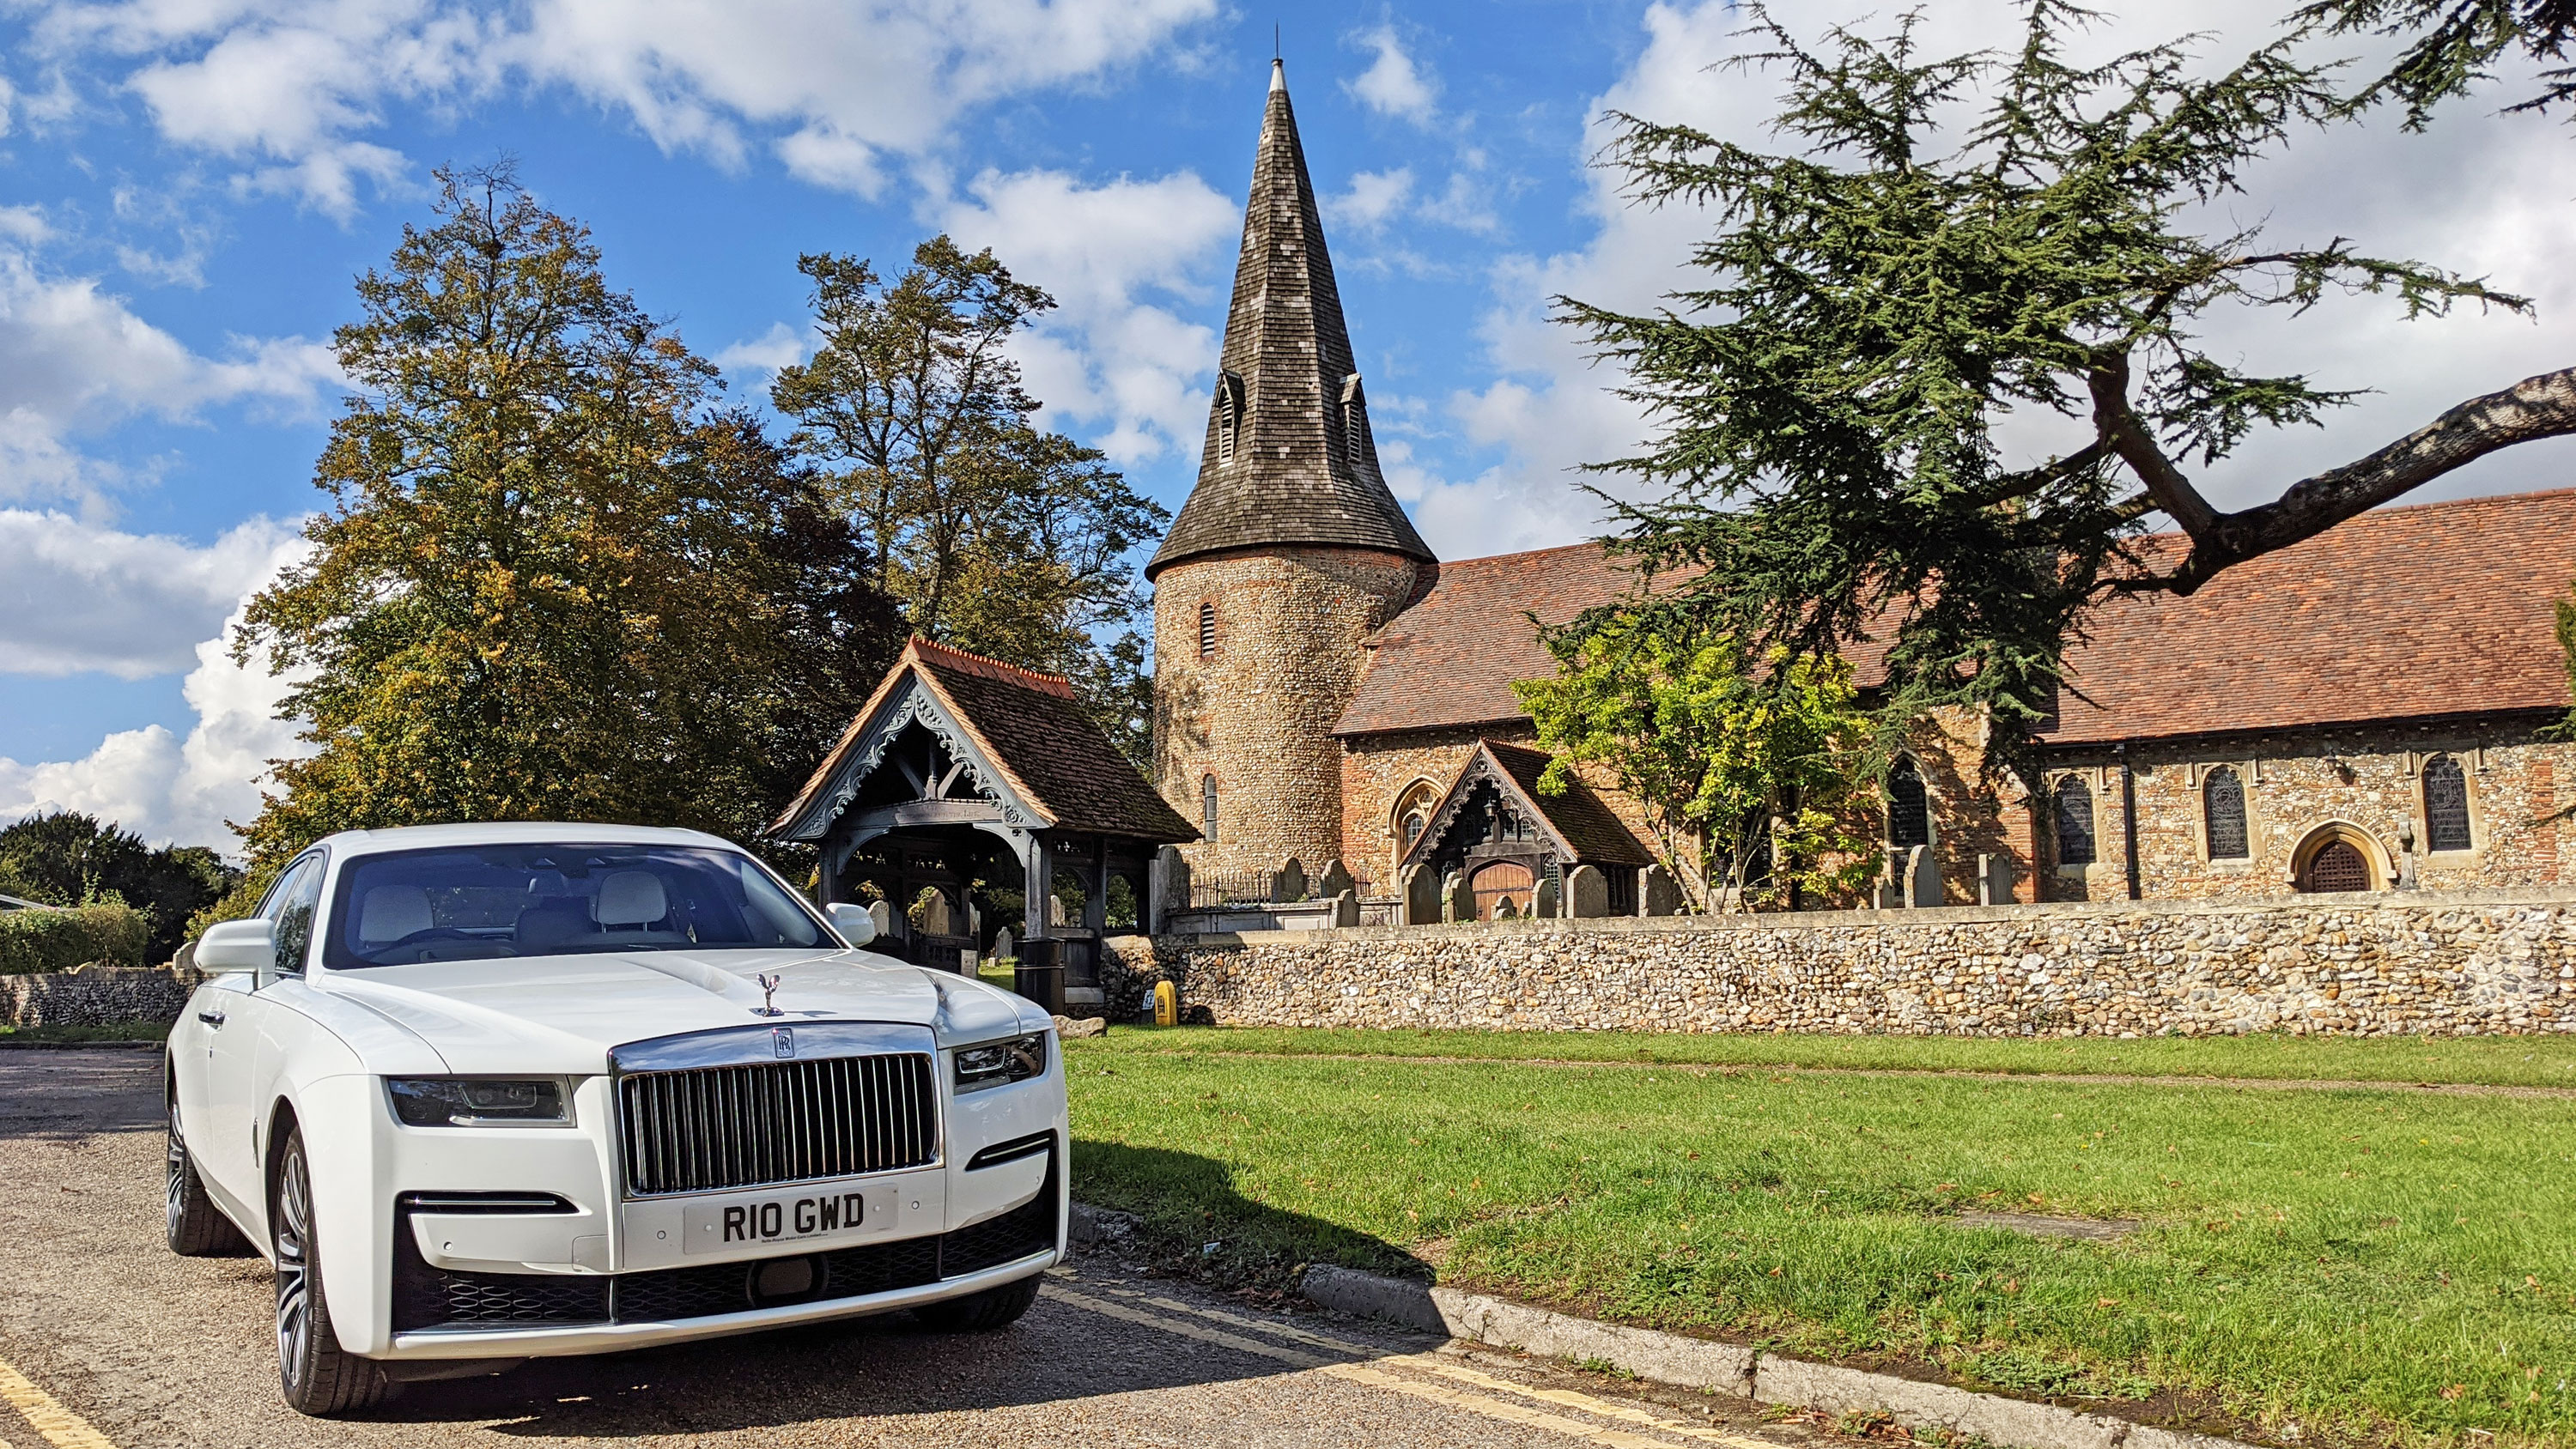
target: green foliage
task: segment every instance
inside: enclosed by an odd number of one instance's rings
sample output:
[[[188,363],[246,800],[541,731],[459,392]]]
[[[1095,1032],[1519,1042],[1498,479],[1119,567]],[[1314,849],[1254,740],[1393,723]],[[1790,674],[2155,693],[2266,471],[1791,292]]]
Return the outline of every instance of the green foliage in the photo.
[[[803,257],[822,343],[810,362],[781,369],[771,394],[776,407],[799,423],[792,446],[830,472],[832,495],[872,550],[878,587],[901,602],[907,626],[922,636],[1072,680],[1086,708],[1133,759],[1146,758],[1150,688],[1145,643],[1136,626],[1145,603],[1129,555],[1169,523],[1168,512],[1132,490],[1100,453],[1030,422],[1038,407],[1004,348],[1012,336],[1055,305],[1044,291],[1016,280],[989,250],[969,255],[943,235],[920,244],[906,270],[888,282],[864,259],[825,254]]]
[[[144,964],[154,934],[150,917],[122,903],[100,902],[65,910],[21,909],[0,912],[0,974],[24,974],[62,971],[97,961],[129,966]]]
[[[714,408],[715,370],[606,280],[586,229],[539,206],[506,172],[443,173],[433,226],[406,228],[388,267],[359,279],[360,319],[336,331],[335,354],[355,390],[316,468],[333,506],[308,525],[313,554],[255,599],[235,648],[296,680],[284,707],[319,753],[277,768],[283,788],[246,832],[254,861],[271,866],[331,830],[445,821],[552,819],[687,825],[747,838],[791,796],[899,646],[899,627],[862,543],[748,415]]]
[[[2555,636],[2565,658],[2571,693],[2576,695],[2576,599],[2560,599],[2555,603]],[[2539,732],[2542,739],[2563,741],[2576,740],[2576,708],[2572,708],[2569,715],[2562,721]],[[2571,585],[2571,592],[2576,592],[2576,585]]]
[[[2235,555],[2196,532],[2189,557],[2137,548],[2141,520],[2162,509],[2190,527],[2208,514],[2175,459],[2216,462],[2258,430],[2312,423],[2355,395],[2304,376],[2252,373],[2199,341],[2202,321],[2221,308],[2307,309],[2333,290],[2391,294],[2411,317],[2465,302],[2527,308],[2476,279],[2360,252],[2344,241],[2274,248],[2255,225],[2220,231],[2246,169],[2278,151],[2294,129],[2338,113],[2327,69],[2299,62],[2290,36],[2215,71],[2178,42],[2079,67],[2063,48],[2086,14],[2059,0],[2030,0],[2022,43],[2008,54],[1921,55],[1908,17],[1884,40],[1837,28],[1812,52],[1759,9],[1751,13],[1787,86],[1775,127],[1789,148],[1773,155],[1687,127],[1627,115],[1606,154],[1638,204],[1705,204],[1718,226],[1690,255],[1705,280],[1641,315],[1560,298],[1561,316],[1629,372],[1626,390],[1658,423],[1644,451],[1596,466],[1646,486],[1648,501],[1619,505],[1617,549],[1683,581],[1638,607],[1647,628],[1738,634],[1818,659],[1870,638],[1886,645],[1887,711],[1899,723],[1945,703],[1991,710],[2005,760],[2050,707],[2064,643],[2111,588],[2192,588]],[[2064,451],[2036,463],[2007,458],[1995,435],[2005,416],[2069,423]]]
[[[2516,52],[2535,61],[2565,60],[2576,43],[2576,4],[2566,0],[2319,0],[2295,13],[2296,22],[2323,25],[2334,33],[2366,32],[2414,38],[2388,71],[2360,91],[2350,103],[2356,109],[2392,100],[2405,105],[2407,129],[2423,130],[2440,101],[2464,94],[2491,77],[2493,64]],[[2505,108],[2509,112],[2536,112],[2576,99],[2576,66],[2544,71],[2542,92]]]
[[[1588,629],[1549,636],[1561,674],[1513,686],[1553,758],[1540,789],[1562,793],[1579,765],[1599,766],[1622,791],[1647,804],[1666,864],[1683,880],[1704,880],[1744,907],[1849,894],[1872,877],[1880,859],[1861,829],[1872,813],[1879,760],[1846,663],[1837,657],[1797,658],[1775,645],[1757,667],[1737,635],[1698,632],[1668,636],[1624,613],[1595,620]]]
[[[151,927],[146,951],[152,960],[167,960],[183,941],[190,917],[233,888],[242,875],[207,847],[149,847],[137,835],[83,813],[64,812],[28,817],[0,831],[0,892],[63,907],[101,901],[129,904],[143,912]]]

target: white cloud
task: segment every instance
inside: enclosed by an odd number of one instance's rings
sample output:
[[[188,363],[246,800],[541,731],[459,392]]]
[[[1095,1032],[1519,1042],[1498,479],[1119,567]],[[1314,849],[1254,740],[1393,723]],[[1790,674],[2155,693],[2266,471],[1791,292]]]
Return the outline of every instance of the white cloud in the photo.
[[[1393,26],[1387,25],[1359,37],[1360,43],[1374,50],[1376,56],[1368,69],[1355,79],[1343,82],[1345,90],[1372,111],[1427,126],[1434,118],[1438,83],[1422,71],[1405,49]]]
[[[2252,168],[2229,216],[2263,220],[2276,242],[2314,244],[2349,235],[2370,255],[2413,255],[2539,294],[2540,322],[2498,315],[2404,322],[2384,298],[2335,299],[2298,321],[2271,309],[2212,318],[2211,337],[2221,357],[2238,348],[2255,367],[2310,371],[2322,384],[2380,390],[2325,426],[2262,435],[2202,481],[2221,506],[2244,506],[2304,474],[2341,463],[2430,420],[2442,407],[2576,357],[2576,235],[2566,224],[2576,189],[2576,152],[2560,128],[2469,104],[2445,114],[2426,137],[2401,136],[2391,118],[2301,135],[2277,158]],[[1503,461],[1464,483],[1423,478],[1416,518],[1443,555],[1567,542],[1597,531],[1598,507],[1577,493],[1575,465],[1632,453],[1648,433],[1638,409],[1610,395],[1618,376],[1588,361],[1581,336],[1551,321],[1548,299],[1561,294],[1623,309],[1648,309],[1692,277],[1680,264],[1711,221],[1694,207],[1636,208],[1618,194],[1616,174],[1587,171],[1593,238],[1578,251],[1504,258],[1491,270],[1495,300],[1479,327],[1496,380],[1450,398],[1448,411],[1470,442],[1502,450]],[[1685,123],[1764,150],[1784,144],[1767,128],[1780,84],[1775,73],[1711,71],[1710,66],[1752,45],[1741,10],[1725,0],[1654,5],[1645,18],[1647,44],[1630,70],[1586,108]],[[2204,52],[2222,57],[2269,38],[2271,20],[2208,0],[2149,7],[2083,38],[2081,60],[2199,30],[2213,33]],[[2563,440],[2508,450],[2441,481],[2424,498],[2564,483],[2576,445]],[[1926,54],[2010,43],[2018,23],[2010,6],[1989,3],[1928,9],[1917,39]],[[1809,38],[1834,22],[1883,29],[1890,13],[1863,0],[1839,0],[1795,12],[1792,25]],[[2006,445],[2043,450],[2063,437],[2046,424],[2013,422],[2003,433]],[[1578,165],[1607,139],[1597,121],[1582,142]]]
[[[213,403],[250,402],[293,414],[312,410],[319,390],[338,381],[339,373],[327,348],[303,339],[236,339],[230,357],[206,358],[134,312],[122,298],[103,291],[97,278],[59,275],[42,268],[32,251],[0,242],[0,401],[0,504],[68,498],[94,511],[119,480],[116,469],[81,455],[70,441],[75,435],[142,414],[178,421]]]
[[[751,0],[722,5],[681,0],[542,0],[507,11],[429,0],[294,0],[256,7],[224,0],[57,1],[35,28],[40,48],[134,66],[122,83],[144,99],[165,139],[246,164],[245,187],[293,193],[337,216],[353,209],[361,183],[397,185],[412,162],[375,139],[391,102],[462,107],[512,81],[559,87],[626,114],[666,152],[695,152],[731,168],[764,146],[798,177],[871,196],[885,183],[884,156],[918,157],[935,150],[961,111],[998,96],[1085,79],[1154,50],[1182,26],[1214,14],[1214,0]]]
[[[1182,320],[1172,304],[1202,302],[1215,295],[1207,280],[1240,225],[1240,209],[1189,171],[1147,181],[1124,177],[1093,187],[1060,170],[983,174],[934,210],[935,222],[968,248],[990,247],[1017,276],[1047,289],[1060,304],[1018,350],[1032,392],[1067,417],[1110,425],[1098,444],[1122,465],[1152,458],[1173,447],[1194,448],[1205,424],[1207,391],[1219,339],[1209,326]]]
[[[810,350],[811,340],[807,334],[791,328],[783,322],[774,322],[761,336],[732,343],[715,353],[712,360],[726,372],[764,372],[772,374],[805,358]]]
[[[1377,232],[1391,219],[1406,209],[1412,198],[1415,178],[1410,167],[1400,167],[1385,171],[1354,173],[1347,192],[1320,198],[1329,225],[1365,232]]]
[[[10,644],[0,655],[0,672],[49,677],[97,670],[130,680],[188,670],[200,644],[248,592],[304,547],[295,528],[260,516],[238,525],[202,549],[171,537],[137,535],[89,524],[60,513],[0,508],[0,633]]]
[[[183,682],[183,697],[198,717],[184,741],[160,725],[110,734],[83,759],[26,764],[0,757],[0,821],[49,810],[79,810],[115,821],[152,841],[214,846],[230,852],[237,843],[225,822],[250,820],[257,812],[269,761],[307,753],[292,725],[277,718],[277,705],[293,681],[268,675],[260,664],[238,665],[230,658],[229,636],[244,616],[236,607],[215,635],[195,646],[196,665]]]

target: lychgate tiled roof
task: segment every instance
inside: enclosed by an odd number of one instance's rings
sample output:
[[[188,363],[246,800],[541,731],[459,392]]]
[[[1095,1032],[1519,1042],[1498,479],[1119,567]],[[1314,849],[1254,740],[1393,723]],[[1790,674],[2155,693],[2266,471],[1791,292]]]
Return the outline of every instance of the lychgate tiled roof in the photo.
[[[2120,596],[2099,607],[2067,654],[2068,689],[2042,741],[2064,745],[2483,713],[2564,710],[2571,704],[2565,657],[2554,636],[2554,606],[2576,577],[2576,489],[2377,509],[2301,544],[2233,567],[2192,597]],[[1636,578],[1593,543],[1444,564],[1429,594],[1373,635],[1371,665],[1336,731],[1346,737],[1418,729],[1481,727],[1523,717],[1510,683],[1553,674],[1554,665],[1524,615],[1552,625],[1634,588]],[[1849,651],[1863,686],[1877,682],[1880,644],[1861,640]],[[2149,553],[2181,547],[2178,535],[2146,539]]]
[[[916,679],[933,693],[1024,804],[1052,828],[1083,833],[1102,833],[1165,843],[1193,842],[1200,835],[1158,794],[1079,705],[1070,682],[915,637],[798,796],[771,827],[772,833],[787,834],[824,796],[880,711],[908,682]]]
[[[1540,789],[1540,777],[1552,758],[1543,751],[1502,741],[1480,740],[1480,745],[1519,788],[1524,797],[1549,822],[1579,862],[1633,866],[1649,865],[1655,858],[1589,786],[1575,779],[1563,794],[1551,795]]]
[[[1210,416],[1198,482],[1146,571],[1148,578],[1189,557],[1249,547],[1319,544],[1375,548],[1429,561],[1433,556],[1387,488],[1380,471],[1314,194],[1280,67],[1275,62],[1221,358],[1221,374],[1211,381]],[[1240,419],[1230,440],[1225,435],[1230,392]]]

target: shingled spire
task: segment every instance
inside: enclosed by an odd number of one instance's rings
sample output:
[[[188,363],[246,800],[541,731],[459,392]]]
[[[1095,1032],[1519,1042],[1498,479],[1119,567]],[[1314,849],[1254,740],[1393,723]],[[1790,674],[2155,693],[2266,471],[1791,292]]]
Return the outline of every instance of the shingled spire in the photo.
[[[1283,545],[1326,545],[1377,549],[1429,562],[1434,558],[1383,481],[1369,428],[1365,403],[1280,62],[1275,59],[1199,480],[1146,572],[1148,579],[1182,560],[1223,551]]]

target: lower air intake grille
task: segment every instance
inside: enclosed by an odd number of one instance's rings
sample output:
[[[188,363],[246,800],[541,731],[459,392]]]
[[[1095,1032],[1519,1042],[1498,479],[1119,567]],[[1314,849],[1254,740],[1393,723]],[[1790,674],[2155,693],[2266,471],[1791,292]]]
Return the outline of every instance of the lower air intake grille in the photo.
[[[937,1126],[932,1057],[917,1052],[632,1074],[619,1080],[620,1111],[627,1191],[632,1196],[714,1191],[926,1166],[937,1159]]]

